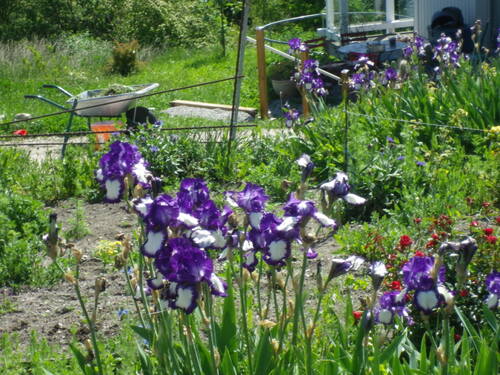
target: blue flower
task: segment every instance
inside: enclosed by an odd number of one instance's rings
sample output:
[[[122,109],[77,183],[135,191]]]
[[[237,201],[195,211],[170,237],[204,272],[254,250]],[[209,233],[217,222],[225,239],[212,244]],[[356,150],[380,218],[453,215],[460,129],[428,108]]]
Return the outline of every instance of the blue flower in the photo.
[[[425,166],[426,164],[426,162],[422,161],[417,161],[416,164],[418,166]]]

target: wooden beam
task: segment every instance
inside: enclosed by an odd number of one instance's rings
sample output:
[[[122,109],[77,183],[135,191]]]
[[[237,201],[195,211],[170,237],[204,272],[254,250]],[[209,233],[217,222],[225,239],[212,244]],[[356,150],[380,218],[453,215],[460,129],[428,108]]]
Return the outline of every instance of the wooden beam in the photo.
[[[193,101],[183,100],[175,100],[170,102],[170,106],[185,106],[201,108],[212,109],[219,109],[231,111],[233,106],[229,105]],[[239,111],[248,113],[254,116],[257,112],[256,108],[247,107],[243,107],[239,106]]]

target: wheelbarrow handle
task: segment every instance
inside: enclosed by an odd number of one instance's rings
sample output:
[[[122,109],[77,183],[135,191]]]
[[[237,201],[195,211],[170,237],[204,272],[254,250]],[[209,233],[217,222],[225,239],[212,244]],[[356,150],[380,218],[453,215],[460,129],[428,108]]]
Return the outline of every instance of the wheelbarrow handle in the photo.
[[[65,110],[69,109],[68,108],[55,102],[40,95],[24,95],[24,98],[27,99],[37,99],[43,101],[56,107]]]
[[[44,84],[43,83],[42,88],[54,88],[58,90],[69,97],[75,96],[74,95],[70,93],[66,90],[62,88],[59,86],[51,84]]]

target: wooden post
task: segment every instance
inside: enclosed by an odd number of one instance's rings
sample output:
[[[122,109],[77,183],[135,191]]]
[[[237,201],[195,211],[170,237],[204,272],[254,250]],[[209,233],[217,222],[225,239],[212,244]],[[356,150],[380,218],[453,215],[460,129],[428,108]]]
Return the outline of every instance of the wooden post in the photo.
[[[256,39],[257,61],[258,73],[259,87],[260,109],[261,118],[263,119],[268,118],[269,107],[268,103],[267,86],[266,62],[265,59],[265,51],[264,30],[260,28],[256,28]]]
[[[302,102],[302,111],[303,117],[308,117],[310,114],[309,105],[306,92],[308,91],[303,87],[302,87],[300,91],[301,92]],[[307,60],[309,56],[307,52],[301,52],[300,54],[300,58],[301,62],[300,64],[301,70],[304,65],[305,60]]]

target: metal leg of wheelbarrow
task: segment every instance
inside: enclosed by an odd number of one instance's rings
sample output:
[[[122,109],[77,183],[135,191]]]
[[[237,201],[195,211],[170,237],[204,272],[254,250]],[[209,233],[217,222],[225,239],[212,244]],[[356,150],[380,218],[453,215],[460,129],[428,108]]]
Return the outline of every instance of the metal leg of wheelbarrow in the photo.
[[[72,111],[70,112],[70,116],[68,122],[65,132],[66,133],[70,131],[72,126],[73,118],[75,115],[75,109],[77,105],[78,101],[75,99],[73,102]],[[61,159],[64,159],[65,152],[67,144],[69,137],[67,134],[64,138],[61,154]]]

